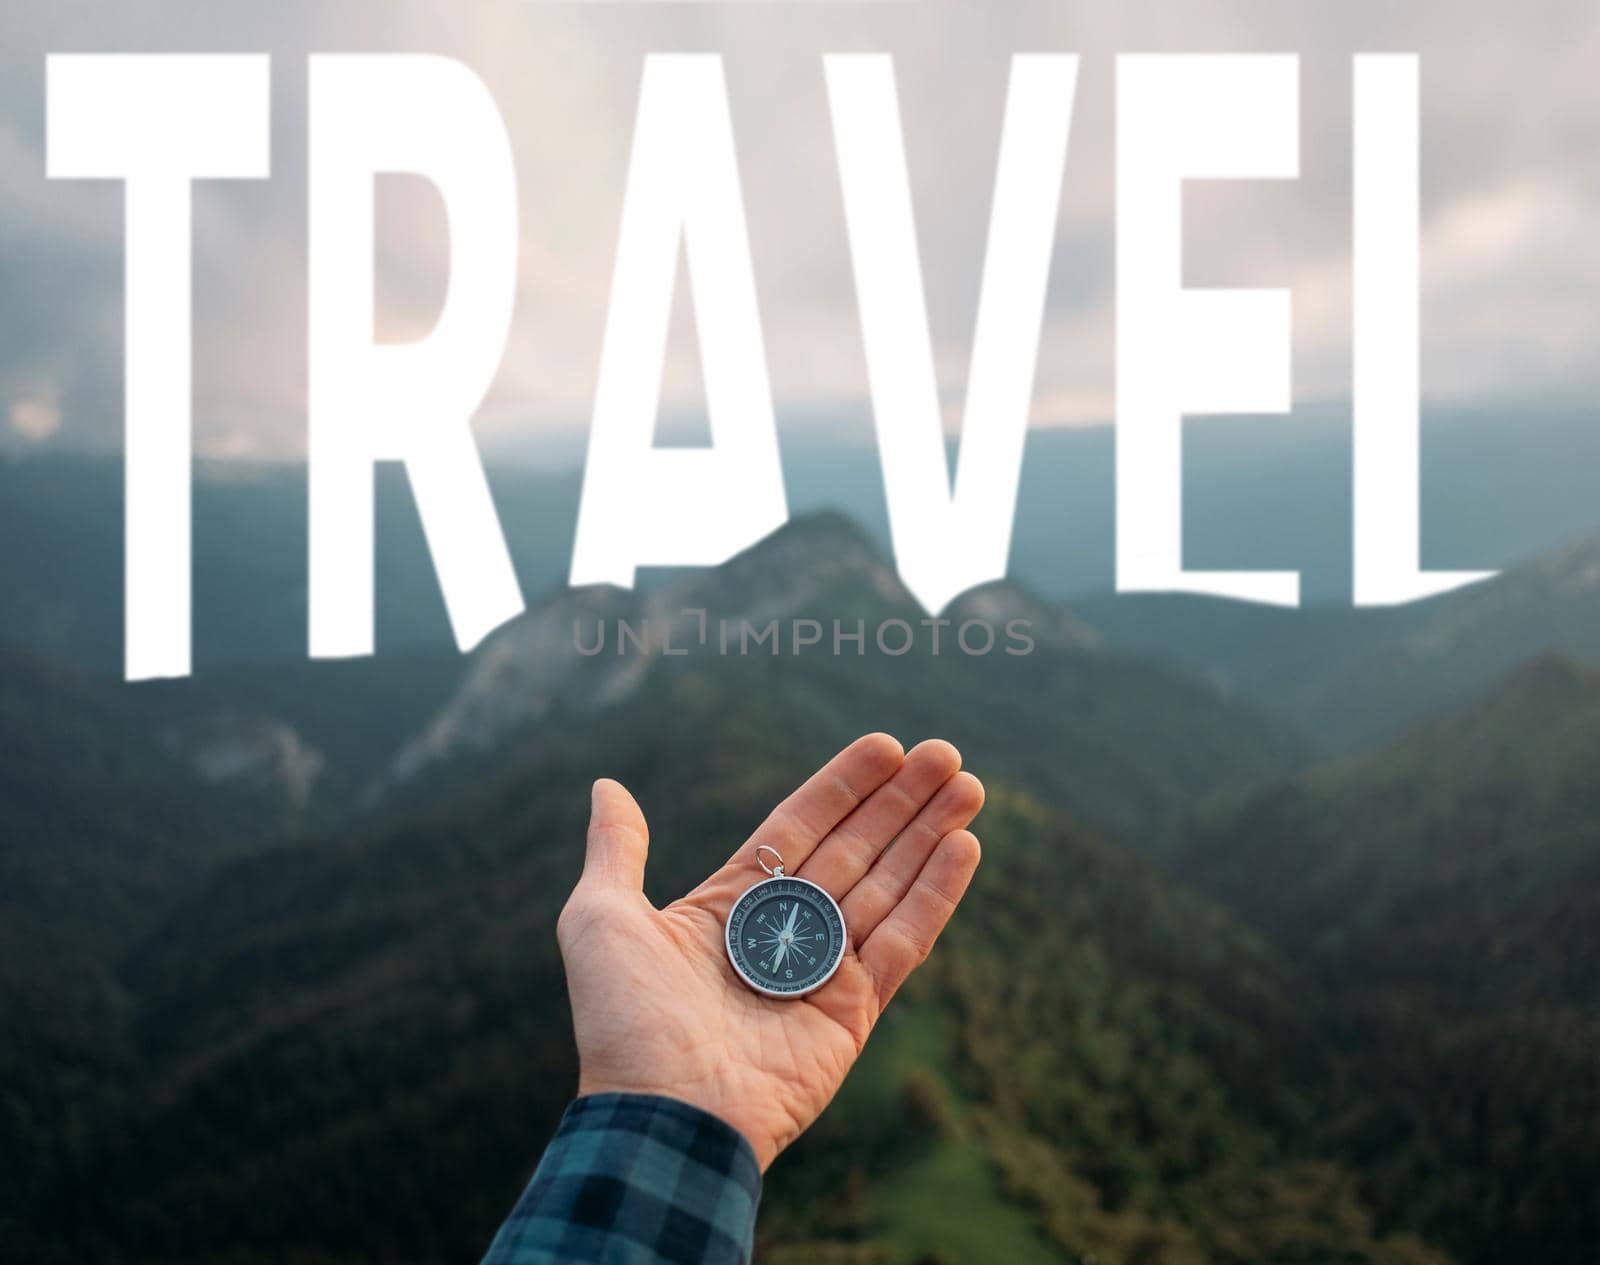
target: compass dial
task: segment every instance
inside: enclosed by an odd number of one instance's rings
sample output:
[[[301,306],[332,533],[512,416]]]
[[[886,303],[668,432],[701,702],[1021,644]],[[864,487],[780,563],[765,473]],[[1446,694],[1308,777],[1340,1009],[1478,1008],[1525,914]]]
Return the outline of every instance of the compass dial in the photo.
[[[828,980],[841,962],[845,947],[845,931],[840,908],[824,890],[808,881],[787,876],[757,883],[742,895],[728,918],[726,934],[728,954],[737,973],[751,987],[770,996],[794,998],[815,990]]]

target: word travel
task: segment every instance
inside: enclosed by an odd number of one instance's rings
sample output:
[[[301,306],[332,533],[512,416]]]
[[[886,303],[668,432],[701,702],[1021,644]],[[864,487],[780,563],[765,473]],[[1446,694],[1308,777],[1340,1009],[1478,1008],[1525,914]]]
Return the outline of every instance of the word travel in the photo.
[[[469,426],[496,373],[510,323],[518,274],[517,184],[505,126],[487,87],[460,62],[415,55],[321,55],[309,64],[309,652],[316,658],[373,652],[373,463],[393,459],[406,467],[459,646],[466,650],[524,607]],[[569,580],[630,586],[640,566],[715,566],[779,527],[788,517],[724,68],[717,56],[672,54],[646,58]],[[928,613],[1005,573],[1066,163],[1079,60],[1070,54],[1017,55],[1011,67],[955,481],[949,479],[893,66],[885,55],[822,58],[897,568]],[[1181,591],[1289,606],[1299,604],[1297,572],[1191,571],[1182,566],[1182,420],[1186,413],[1286,413],[1291,406],[1289,291],[1183,288],[1183,184],[1190,179],[1295,179],[1299,169],[1299,64],[1293,55],[1120,56],[1116,68],[1116,571],[1120,591]],[[126,676],[184,676],[190,671],[190,220],[194,181],[271,177],[269,59],[263,55],[52,55],[46,80],[49,176],[126,183],[127,371]],[[1418,347],[1418,59],[1388,53],[1353,59],[1354,596],[1359,605],[1404,603],[1484,578],[1483,573],[1424,573],[1419,562]],[[383,173],[420,175],[438,188],[450,222],[450,285],[435,329],[414,344],[374,342],[374,186]],[[684,247],[704,367],[711,445],[697,450],[656,449],[652,441],[680,242]]]

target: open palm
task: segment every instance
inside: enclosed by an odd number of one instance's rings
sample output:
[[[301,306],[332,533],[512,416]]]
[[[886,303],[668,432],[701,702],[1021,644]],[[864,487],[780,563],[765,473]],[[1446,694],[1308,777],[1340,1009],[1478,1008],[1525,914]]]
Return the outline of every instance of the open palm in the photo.
[[[848,746],[781,804],[730,860],[687,896],[658,911],[642,893],[649,834],[642,811],[622,785],[605,779],[595,784],[584,872],[558,922],[580,1057],[580,1093],[639,1092],[676,1097],[721,1117],[748,1137],[764,1169],[829,1103],[895,990],[927,955],[979,864],[979,841],[965,829],[983,804],[983,789],[948,742],[928,741],[906,754],[892,737],[873,733]],[[800,1000],[767,999],[741,984],[726,957],[723,938],[726,915],[744,890],[764,877],[754,858],[758,843],[780,851],[789,873],[820,885],[841,905],[847,936],[845,958],[828,984]]]

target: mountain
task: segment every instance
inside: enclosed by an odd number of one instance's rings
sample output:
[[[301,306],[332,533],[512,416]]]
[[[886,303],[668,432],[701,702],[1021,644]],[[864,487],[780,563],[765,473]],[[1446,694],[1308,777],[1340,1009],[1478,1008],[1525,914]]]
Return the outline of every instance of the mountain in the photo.
[[[1466,704],[1519,665],[1549,651],[1600,664],[1600,536],[1588,536],[1509,568],[1491,581],[1407,607],[1360,610],[1328,607],[1286,611],[1183,595],[1122,596],[1077,602],[1074,609],[1113,646],[1160,656],[1202,673],[1219,688],[1281,716],[1325,751],[1336,752],[1393,734],[1438,712]]]
[[[1175,865],[1182,875],[1250,921],[1319,978],[1351,1046],[1368,1062],[1385,1105],[1354,1110],[1340,1128],[1373,1191],[1433,1189],[1407,1223],[1472,1259],[1582,1260],[1600,1240],[1600,832],[1600,672],[1548,655],[1521,669],[1485,699],[1371,754],[1333,763],[1195,821]]]
[[[202,663],[193,679],[130,686],[19,654],[0,665],[7,745],[17,751],[2,799],[6,1028],[30,1034],[8,1047],[5,1135],[15,1168],[0,1223],[26,1259],[117,1257],[124,1244],[186,1242],[185,1207],[231,1207],[238,1191],[281,1188],[305,1215],[297,1173],[321,1172],[323,1197],[456,1179],[438,1170],[482,1146],[503,1182],[461,1192],[461,1215],[479,1225],[501,1214],[514,1191],[504,1184],[536,1146],[491,1104],[527,1100],[526,1074],[541,1088],[529,1118],[546,1119],[571,1071],[559,971],[547,936],[571,854],[539,855],[529,841],[581,838],[582,820],[565,794],[602,771],[626,776],[669,807],[692,785],[681,809],[693,848],[656,858],[657,882],[681,886],[796,772],[796,752],[821,753],[876,725],[954,737],[972,761],[1104,823],[1153,823],[1215,789],[1289,771],[1295,746],[1284,731],[1177,671],[1104,651],[1072,616],[1010,582],[966,596],[940,632],[941,649],[878,549],[845,518],[824,513],[797,521],[721,569],[660,578],[640,594],[597,589],[555,595],[467,658],[421,651],[340,664],[267,659]],[[427,1119],[429,1142],[374,1163],[362,1131],[391,1129],[396,1094]],[[241,1222],[241,1260],[256,1234],[262,1257],[278,1259],[273,1219],[294,1220],[263,1196]],[[444,1220],[411,1251],[454,1257],[463,1224]],[[899,657],[878,649],[877,628],[897,619],[923,641]],[[437,1064],[459,1025],[487,1034],[460,1066]],[[768,636],[748,653],[718,653],[722,622]],[[960,626],[976,619],[996,628],[997,645],[975,654],[961,649]],[[429,1115],[431,1101],[454,1106],[453,1076],[480,1117],[452,1122]],[[587,640],[604,619],[612,642],[602,656],[578,653],[572,622]],[[696,623],[705,610],[708,642],[687,656],[668,653]],[[343,1086],[336,1065],[369,1067],[366,1088]],[[864,637],[833,654],[833,622]],[[337,1253],[345,1205],[322,1226]],[[620,619],[644,642],[617,655]],[[827,640],[794,653],[813,618]],[[1027,620],[1028,655],[1009,633],[1014,620]],[[351,1101],[317,1101],[333,1085]]]
[[[1334,955],[1365,973],[1398,970],[1397,982],[1448,979],[1452,994],[1481,1005],[1511,997],[1600,1007],[1600,982],[1593,977],[1600,916],[1600,701],[1600,673],[1548,655],[1526,666],[1479,704],[1409,734],[1378,753],[1318,768],[1295,782],[1255,798],[1191,842],[1179,865],[1279,939],[1314,955]],[[1439,927],[1438,916],[1452,912],[1472,919],[1467,927]]]
[[[381,791],[408,803],[507,758],[526,762],[623,704],[639,701],[644,716],[664,715],[664,699],[687,680],[709,680],[747,700],[781,730],[816,716],[830,740],[881,727],[945,735],[990,769],[1008,774],[1083,820],[1100,827],[1136,832],[1220,789],[1284,773],[1293,767],[1301,749],[1291,731],[1193,678],[1150,660],[1108,651],[1072,616],[1009,581],[967,594],[932,629],[883,556],[861,530],[840,515],[819,514],[796,520],[720,568],[682,575],[640,594],[601,588],[563,592],[496,632],[474,656],[455,693],[401,750]],[[910,636],[916,647],[897,654]]]
[[[59,1170],[14,1238],[38,1261],[114,1258],[126,1262],[438,1262],[471,1259],[512,1204],[575,1079],[553,922],[580,863],[587,779],[604,770],[634,788],[653,823],[649,888],[659,900],[688,888],[833,744],[829,697],[773,722],[769,706],[702,666],[661,680],[481,782],[355,835],[233,862],[168,917],[123,964],[140,1075],[112,1129],[92,1130],[88,1153]],[[1072,1262],[1364,1262],[1405,1265],[1444,1259],[1413,1237],[1380,1228],[1356,1177],[1319,1148],[1315,1124],[1336,1100],[1340,1069],[1302,1006],[1307,982],[1226,916],[1034,799],[998,784],[983,820],[986,867],[948,942],[895,1006],[824,1122],[770,1173],[761,1230],[761,1260]]]
[[[0,1261],[348,1265],[470,1260],[511,1204],[573,1081],[573,1056],[552,924],[577,867],[589,779],[616,775],[638,792],[655,828],[649,888],[661,900],[685,890],[822,757],[867,728],[951,737],[991,788],[984,871],[944,947],[892,1011],[833,1111],[773,1172],[761,1228],[763,1261],[1246,1264],[1588,1262],[1596,1220],[1593,790],[1597,713],[1593,673],[1562,660],[1542,660],[1486,701],[1387,747],[1303,774],[1303,748],[1289,726],[1191,671],[1127,652],[1115,632],[1010,580],[962,597],[940,651],[878,548],[840,515],[806,515],[722,568],[552,596],[465,659],[427,646],[356,663],[208,661],[191,681],[131,687],[18,652],[0,657],[0,1021]],[[1372,705],[1428,679],[1463,692],[1522,635],[1528,603],[1564,600],[1557,622],[1578,628],[1588,581],[1582,555],[1532,577],[1499,614],[1489,585],[1441,601],[1485,603],[1455,623],[1433,679],[1421,644]],[[950,641],[968,619],[997,629],[988,654]],[[898,619],[920,640],[897,657],[875,639]],[[1394,650],[1388,630],[1351,646],[1352,662]],[[1030,654],[1011,654],[1010,621],[1029,621]]]

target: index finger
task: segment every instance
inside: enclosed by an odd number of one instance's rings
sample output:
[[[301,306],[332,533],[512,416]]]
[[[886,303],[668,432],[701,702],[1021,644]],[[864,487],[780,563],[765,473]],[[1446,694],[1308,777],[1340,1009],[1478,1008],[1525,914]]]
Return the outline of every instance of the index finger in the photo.
[[[737,882],[742,890],[760,877],[755,856],[756,846],[764,844],[780,852],[787,873],[794,874],[823,838],[868,796],[897,772],[905,756],[900,743],[887,733],[873,733],[861,737],[837,754],[775,808],[749,839],[730,857],[729,861],[691,894],[691,900],[726,896],[728,887]]]

